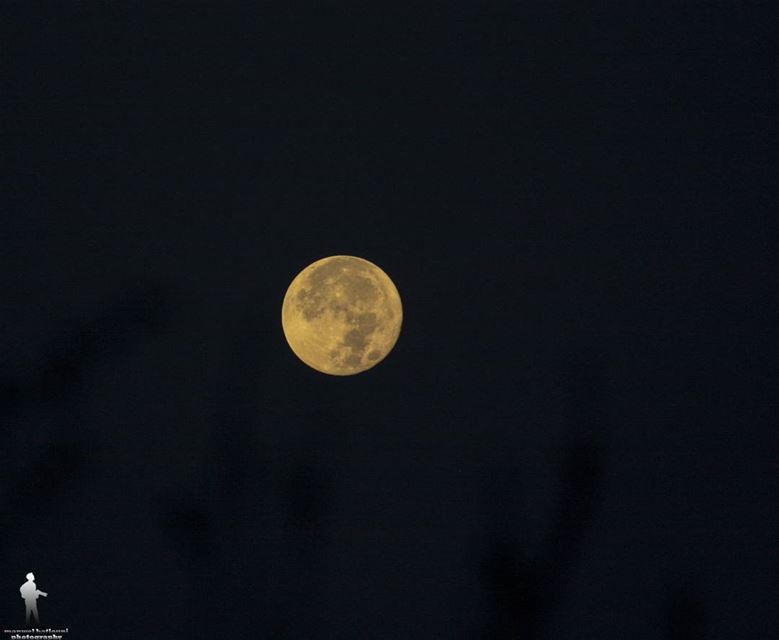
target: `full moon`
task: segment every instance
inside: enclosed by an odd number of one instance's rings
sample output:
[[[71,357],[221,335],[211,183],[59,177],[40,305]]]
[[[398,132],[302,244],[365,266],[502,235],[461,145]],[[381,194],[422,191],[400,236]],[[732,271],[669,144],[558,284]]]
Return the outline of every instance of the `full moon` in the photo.
[[[393,282],[382,269],[367,260],[353,256],[337,255],[318,260],[301,271],[288,287],[282,306],[282,326],[287,341],[293,352],[307,365],[323,373],[341,376],[357,374],[373,367],[387,356],[397,341],[402,323],[402,305],[398,291]]]

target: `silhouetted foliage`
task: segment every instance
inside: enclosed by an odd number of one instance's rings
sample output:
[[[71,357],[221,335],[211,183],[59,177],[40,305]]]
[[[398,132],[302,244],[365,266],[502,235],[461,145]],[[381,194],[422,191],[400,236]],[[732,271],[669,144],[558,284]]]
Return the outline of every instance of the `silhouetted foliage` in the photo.
[[[666,603],[666,619],[667,639],[672,640],[701,640],[707,637],[706,610],[702,596],[689,587],[673,589]]]
[[[20,515],[35,509],[59,496],[87,473],[90,463],[89,445],[80,437],[78,421],[72,401],[83,383],[83,378],[95,359],[131,336],[136,336],[160,323],[166,295],[159,286],[146,283],[134,286],[120,294],[107,311],[71,330],[62,333],[51,341],[35,368],[18,376],[4,376],[0,388],[0,416],[7,416],[30,407],[60,405],[60,420],[45,423],[48,435],[48,444],[42,448],[26,445],[22,434],[6,438],[5,455],[13,458],[14,465],[6,464],[0,497],[0,513]],[[3,420],[3,426],[10,431],[21,429],[25,423],[17,420]],[[17,444],[12,449],[8,442]]]
[[[582,556],[585,539],[597,509],[603,477],[604,461],[601,441],[606,427],[601,387],[600,363],[597,358],[579,354],[567,372],[568,402],[566,413],[573,435],[564,449],[560,472],[560,490],[549,531],[536,557],[531,559],[516,546],[516,532],[510,532],[494,542],[482,567],[484,581],[495,602],[497,615],[491,634],[498,638],[539,638],[547,636],[551,619]]]

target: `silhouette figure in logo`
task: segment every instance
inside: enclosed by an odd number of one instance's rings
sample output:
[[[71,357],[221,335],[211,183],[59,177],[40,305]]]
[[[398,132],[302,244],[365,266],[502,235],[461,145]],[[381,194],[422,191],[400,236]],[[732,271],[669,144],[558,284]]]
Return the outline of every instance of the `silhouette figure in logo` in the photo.
[[[31,616],[35,618],[36,624],[40,624],[39,614],[37,608],[37,600],[39,596],[47,597],[47,593],[38,590],[34,581],[36,576],[31,572],[26,575],[27,581],[20,588],[21,597],[25,600],[26,610],[26,623],[30,624]]]

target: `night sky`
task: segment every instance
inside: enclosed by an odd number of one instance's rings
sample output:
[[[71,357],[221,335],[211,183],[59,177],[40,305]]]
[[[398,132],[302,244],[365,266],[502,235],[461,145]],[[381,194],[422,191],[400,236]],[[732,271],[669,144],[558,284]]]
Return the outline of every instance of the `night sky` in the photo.
[[[5,166],[0,185],[0,627],[22,627],[25,607],[17,592],[29,570],[49,597],[39,600],[42,627],[69,627],[69,638],[458,639],[769,639],[776,633],[776,294],[767,266],[777,247],[767,230],[774,211],[776,105],[767,98],[777,9],[736,3],[565,3],[421,2],[409,10],[397,4],[170,2],[57,3],[4,1],[0,7],[0,157]],[[328,377],[303,365],[288,348],[280,326],[281,299],[295,274],[316,259],[333,254],[359,255],[381,266],[396,283],[405,307],[401,337],[387,360],[358,376]]]

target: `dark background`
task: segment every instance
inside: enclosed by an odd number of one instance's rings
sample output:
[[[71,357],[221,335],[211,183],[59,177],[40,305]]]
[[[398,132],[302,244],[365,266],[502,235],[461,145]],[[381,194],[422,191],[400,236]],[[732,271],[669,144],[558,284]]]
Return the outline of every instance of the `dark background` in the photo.
[[[173,2],[64,3],[2,2],[3,217],[0,232],[0,623],[6,630],[24,622],[18,589],[31,569],[50,598],[39,601],[43,626],[68,626],[71,638],[631,638],[775,638],[771,611],[776,599],[775,370],[776,292],[768,286],[770,186],[776,111],[766,96],[777,13],[775,6],[716,2],[654,3],[422,3],[418,6]],[[341,253],[363,256],[386,269],[401,293],[406,317],[399,342],[385,362],[358,377],[327,377],[306,367],[289,351],[280,328],[280,306],[286,287],[300,269],[322,256]]]

